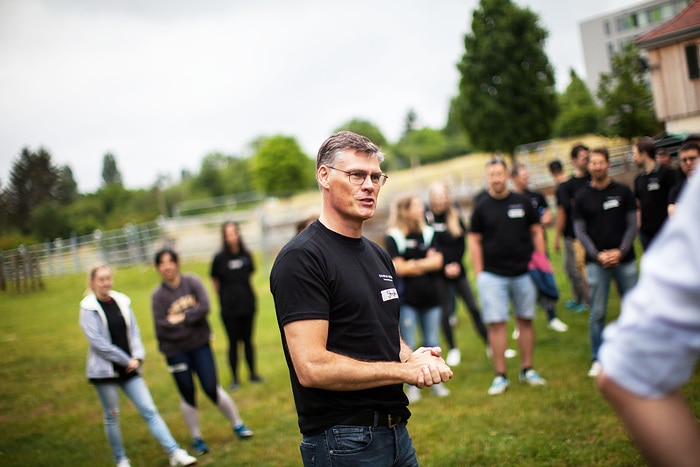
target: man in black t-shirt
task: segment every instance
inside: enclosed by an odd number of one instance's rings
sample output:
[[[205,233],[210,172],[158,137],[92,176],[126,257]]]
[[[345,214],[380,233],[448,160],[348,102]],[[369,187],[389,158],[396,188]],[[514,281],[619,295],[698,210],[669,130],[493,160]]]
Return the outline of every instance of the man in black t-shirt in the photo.
[[[273,295],[300,428],[302,433],[301,454],[304,465],[331,466],[336,455],[356,465],[417,465],[415,450],[405,425],[410,414],[402,383],[423,387],[448,381],[453,373],[441,357],[439,347],[410,349],[399,335],[399,298],[395,283],[395,269],[388,254],[375,243],[362,236],[363,223],[374,215],[379,191],[387,177],[381,171],[382,151],[364,136],[344,131],[328,137],[319,150],[316,167],[317,182],[322,194],[322,206],[320,218],[301,232],[280,251],[271,270],[270,287]]]
[[[589,156],[589,149],[583,145],[577,145],[572,148],[571,155],[571,161],[574,168],[572,177],[557,187],[556,194],[558,208],[555,228],[554,249],[559,253],[562,236],[564,240],[564,248],[563,252],[564,266],[574,297],[565,303],[566,307],[576,312],[582,312],[586,310],[589,302],[589,292],[585,274],[585,265],[583,248],[578,240],[576,240],[573,228],[572,213],[574,196],[576,192],[588,184],[590,179],[587,167]]]
[[[654,140],[649,137],[642,137],[637,140],[633,146],[633,161],[642,171],[634,180],[634,194],[638,204],[638,215],[639,237],[643,247],[646,251],[650,243],[661,228],[668,217],[668,200],[670,191],[675,183],[675,174],[667,167],[662,165],[655,160],[655,147]]]
[[[527,269],[534,249],[545,254],[545,245],[538,213],[527,198],[509,191],[507,187],[508,172],[504,160],[497,158],[489,162],[486,168],[488,187],[487,194],[482,197],[473,210],[469,237],[469,253],[476,276],[484,323],[488,326],[488,337],[496,374],[488,391],[489,395],[502,394],[510,386],[506,371],[506,359],[504,354],[507,344],[506,324],[509,318],[510,297],[512,297],[514,312],[518,322],[521,357],[520,381],[533,385],[542,385],[547,383],[532,367],[535,336],[532,320],[535,315],[536,289]]]
[[[633,244],[637,232],[636,205],[634,196],[629,188],[611,179],[609,175],[609,155],[606,148],[599,148],[591,151],[588,168],[591,175],[591,183],[576,194],[574,202],[574,227],[576,235],[586,249],[586,268],[591,297],[590,307],[589,328],[592,362],[588,375],[596,378],[602,369],[597,358],[605,324],[608,296],[611,280],[615,279],[619,293],[623,295],[636,283],[637,273]]]
[[[674,185],[670,191],[669,196],[667,210],[669,217],[673,215],[677,206],[677,202],[684,187],[696,169],[700,155],[700,143],[695,141],[688,141],[681,146],[678,153],[679,165],[684,175],[684,177]]]

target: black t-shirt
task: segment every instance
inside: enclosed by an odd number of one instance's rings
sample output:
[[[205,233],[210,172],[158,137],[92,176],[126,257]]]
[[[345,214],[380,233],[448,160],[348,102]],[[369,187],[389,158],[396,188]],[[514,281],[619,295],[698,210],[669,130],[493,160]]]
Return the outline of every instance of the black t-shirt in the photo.
[[[423,310],[440,305],[440,298],[437,292],[437,286],[436,281],[441,271],[436,271],[416,276],[411,276],[401,277],[403,284],[403,294],[401,298],[403,303]],[[427,245],[422,232],[410,232],[405,238],[405,251],[400,252],[396,243],[392,236],[387,236],[386,241],[386,250],[391,258],[402,257],[406,260],[415,260],[425,258],[429,249],[434,248],[439,251],[440,249],[434,234]]]
[[[539,215],[527,197],[512,192],[502,199],[496,199],[489,195],[482,197],[474,209],[471,220],[471,232],[482,234],[482,249],[484,270],[501,276],[514,277],[528,272],[528,265],[534,249],[530,231],[531,225],[539,223]]]
[[[634,187],[634,195],[639,201],[641,216],[640,232],[653,237],[661,228],[668,216],[668,210],[667,208],[670,190],[675,184],[675,175],[672,170],[657,163],[653,170],[649,174],[641,173],[635,178]]]
[[[242,253],[235,255],[222,251],[215,256],[212,262],[210,276],[219,280],[219,298],[222,315],[239,316],[249,316],[255,313],[256,298],[250,283],[250,278],[254,270],[254,264],[250,255]]]
[[[359,239],[346,237],[330,231],[317,220],[295,237],[281,250],[274,263],[270,278],[270,288],[273,295],[301,431],[305,435],[317,434],[359,411],[368,409],[401,415],[405,419],[409,418],[408,402],[401,384],[397,384],[356,391],[335,391],[303,387],[299,382],[290,357],[283,328],[286,324],[301,320],[327,320],[329,324],[327,346],[329,351],[363,361],[400,361],[399,299],[394,282],[395,272],[390,256],[375,243],[363,237]]]
[[[122,349],[129,355],[131,355],[131,351],[127,334],[127,329],[125,320],[116,302],[112,298],[107,301],[102,301],[98,299],[98,302],[104,310],[112,344]],[[125,367],[113,361],[113,368],[120,376],[113,379],[127,379],[137,375],[137,372],[127,373]],[[113,380],[111,379],[90,379],[94,382]]]
[[[630,211],[636,211],[636,202],[632,191],[627,187],[612,180],[609,185],[601,190],[594,188],[590,184],[576,194],[573,216],[575,221],[581,219],[585,221],[587,233],[599,251],[620,248],[627,227],[628,215]],[[624,263],[635,259],[634,248],[630,248],[628,254],[620,261]],[[586,257],[587,261],[596,261],[590,255],[587,250]]]
[[[685,178],[676,182],[669,192],[668,204],[676,204],[686,184],[687,178]]]
[[[464,276],[465,272],[462,260],[466,249],[465,240],[465,235],[467,230],[461,219],[459,220],[462,233],[456,237],[447,229],[446,213],[437,214],[431,213],[430,224],[434,231],[435,238],[443,255],[443,261],[445,265],[451,263],[456,262],[462,265],[460,276]]]
[[[590,174],[586,174],[585,176],[581,177],[572,176],[569,180],[560,184],[557,189],[556,194],[557,203],[560,208],[563,208],[566,215],[566,222],[563,233],[564,237],[570,238],[574,238],[575,234],[573,228],[573,205],[576,193],[583,188],[588,185],[591,179]]]

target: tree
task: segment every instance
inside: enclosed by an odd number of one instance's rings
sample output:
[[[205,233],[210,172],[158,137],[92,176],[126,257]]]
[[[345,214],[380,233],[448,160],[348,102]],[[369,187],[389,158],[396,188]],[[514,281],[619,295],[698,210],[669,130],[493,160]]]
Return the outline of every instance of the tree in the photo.
[[[501,150],[510,153],[519,144],[551,138],[553,122],[557,111],[554,73],[544,49],[548,32],[538,24],[539,17],[529,9],[519,7],[510,0],[481,0],[478,8],[473,12],[472,31],[464,37],[465,53],[458,66],[461,76],[459,88],[458,106],[462,121],[472,143],[478,148],[488,151]]]
[[[607,134],[618,136],[631,140],[640,135],[654,135],[661,129],[656,117],[653,105],[653,97],[645,82],[643,69],[640,65],[639,52],[634,43],[629,43],[617,54],[612,59],[611,73],[605,73],[601,74],[597,96],[603,104],[603,115]]]
[[[447,139],[447,146],[445,150],[445,154],[446,158],[450,158],[467,154],[470,152],[470,142],[464,126],[462,122],[457,98],[451,98],[447,122],[443,131]]]
[[[600,111],[585,83],[578,77],[572,68],[570,71],[570,82],[564,93],[559,96],[559,106],[560,112],[555,123],[556,135],[560,137],[566,137],[598,132],[600,125]]]
[[[418,118],[417,114],[413,108],[408,110],[408,111],[404,119],[404,127],[403,136],[405,136],[415,129]]]
[[[447,148],[447,139],[442,131],[425,127],[421,129],[414,129],[405,135],[395,146],[395,150],[398,160],[409,162],[411,166],[422,164],[438,162],[445,159],[445,152]]]
[[[219,152],[215,152],[205,156],[201,164],[200,172],[193,180],[193,187],[200,189],[206,196],[216,197],[224,195],[226,191],[223,178],[223,171],[226,167],[228,163],[228,158],[223,154]]]
[[[295,138],[281,135],[277,135],[259,140],[258,139],[257,150],[253,157],[251,168],[253,177],[253,183],[257,190],[269,195],[274,194],[288,195],[297,190],[311,188],[314,183],[314,163],[307,155],[303,153]]]
[[[117,167],[115,156],[111,153],[106,153],[103,158],[103,166],[102,173],[103,185],[105,186],[113,184],[122,184],[122,177]]]
[[[50,154],[43,147],[34,152],[25,147],[13,165],[10,175],[10,186],[8,187],[6,203],[7,203],[8,216],[10,223],[27,235],[30,231],[30,224],[31,214],[35,207],[47,200],[56,198],[57,184],[59,177],[58,169],[52,163]]]
[[[72,169],[67,165],[65,165],[58,170],[57,193],[57,198],[60,203],[66,205],[75,201],[78,197],[78,193],[77,184],[73,176]]]

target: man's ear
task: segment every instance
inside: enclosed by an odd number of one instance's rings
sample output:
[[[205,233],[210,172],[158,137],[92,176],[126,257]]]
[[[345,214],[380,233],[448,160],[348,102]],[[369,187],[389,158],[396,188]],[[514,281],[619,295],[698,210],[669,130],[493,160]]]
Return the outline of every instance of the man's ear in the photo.
[[[324,188],[328,188],[329,184],[328,180],[330,171],[329,168],[324,165],[321,165],[317,171],[317,178],[318,184]]]

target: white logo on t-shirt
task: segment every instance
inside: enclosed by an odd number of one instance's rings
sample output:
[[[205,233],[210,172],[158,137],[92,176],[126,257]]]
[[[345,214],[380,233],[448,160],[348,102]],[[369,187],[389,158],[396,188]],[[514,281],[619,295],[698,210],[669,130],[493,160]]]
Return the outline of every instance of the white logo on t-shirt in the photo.
[[[391,289],[386,289],[381,291],[382,301],[398,300],[399,296],[397,290],[394,288],[389,288]]]
[[[607,210],[616,208],[620,207],[620,200],[616,198],[612,198],[607,200],[603,203],[603,210]]]
[[[650,180],[647,186],[647,190],[650,191],[656,191],[660,189],[660,184],[658,180]]]
[[[525,214],[525,210],[521,207],[517,207],[515,206],[509,208],[507,213],[508,217],[512,219],[523,218]]]

